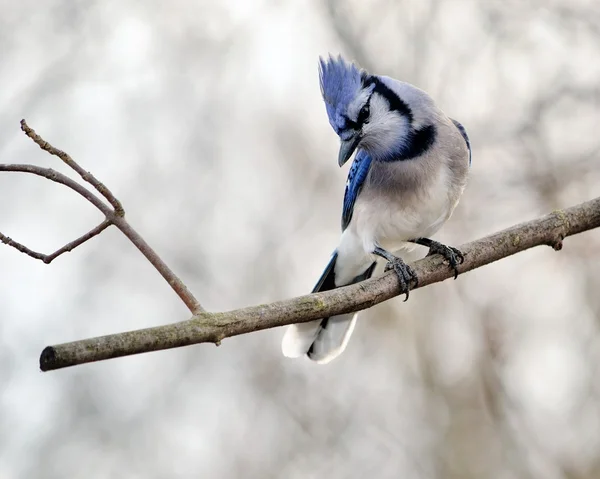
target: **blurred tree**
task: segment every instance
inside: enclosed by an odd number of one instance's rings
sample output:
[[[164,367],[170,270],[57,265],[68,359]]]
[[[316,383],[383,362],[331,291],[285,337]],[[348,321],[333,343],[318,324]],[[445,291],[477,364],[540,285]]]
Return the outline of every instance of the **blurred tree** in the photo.
[[[592,0],[510,1],[441,0],[360,2],[274,1],[78,2],[0,2],[0,44],[4,53],[0,71],[0,156],[3,162],[45,162],[14,126],[24,116],[108,183],[131,211],[131,220],[207,305],[208,310],[224,310],[309,292],[337,239],[345,174],[335,164],[335,144],[319,96],[315,62],[319,54],[341,51],[375,72],[405,79],[428,91],[448,113],[466,125],[474,145],[472,179],[460,206],[439,237],[457,244],[551,210],[597,196],[598,105],[600,4]],[[571,239],[559,256],[548,250],[532,251],[414,294],[409,302],[389,301],[363,317],[344,357],[325,368],[280,358],[278,330],[226,341],[220,348],[200,347],[143,356],[42,375],[34,371],[41,345],[156,324],[187,314],[183,306],[165,290],[161,280],[116,232],[110,232],[49,268],[0,248],[0,383],[0,477],[286,477],[468,478],[495,477],[594,478],[600,473],[600,377],[598,373],[600,307],[597,232]],[[0,208],[0,229],[41,250],[50,250],[89,225],[89,210],[66,193],[32,180],[0,177],[2,198],[19,197],[19,212]]]

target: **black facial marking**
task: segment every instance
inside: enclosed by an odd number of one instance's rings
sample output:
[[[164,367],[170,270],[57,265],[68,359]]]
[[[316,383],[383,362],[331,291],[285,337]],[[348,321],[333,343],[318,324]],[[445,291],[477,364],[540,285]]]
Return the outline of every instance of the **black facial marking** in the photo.
[[[370,96],[365,104],[361,109],[359,113],[356,121],[353,120],[346,116],[343,117],[345,122],[344,126],[341,130],[350,130],[359,131],[365,123],[368,123],[368,118],[370,114]]]
[[[436,126],[429,124],[417,129],[412,128],[408,132],[405,139],[404,145],[395,150],[390,151],[386,157],[380,158],[382,161],[389,162],[410,160],[418,158],[429,150],[433,145],[436,139],[437,133]]]
[[[407,142],[409,147],[401,152],[401,154],[395,157],[395,159],[402,160],[406,160],[418,157],[428,151],[435,141],[437,133],[435,126],[430,124],[422,127],[416,130],[411,131]]]
[[[352,120],[348,117],[347,116],[343,116],[345,123],[343,130],[360,130],[358,122],[356,122]]]
[[[373,84],[375,85],[373,92],[376,92],[387,100],[391,111],[397,111],[408,118],[412,124],[413,118],[412,109],[394,92],[388,87],[378,78],[374,76],[369,76],[367,77],[363,77],[363,83],[365,87],[367,87]]]
[[[429,150],[435,141],[437,133],[435,126],[431,124],[415,129],[413,125],[414,116],[411,109],[408,104],[401,99],[395,92],[382,82],[380,78],[364,73],[361,78],[364,87],[368,87],[374,84],[373,93],[377,93],[388,101],[390,111],[396,111],[407,118],[411,128],[407,135],[405,143],[406,146],[395,152],[391,152],[389,156],[385,161],[400,161],[413,159],[419,157]]]

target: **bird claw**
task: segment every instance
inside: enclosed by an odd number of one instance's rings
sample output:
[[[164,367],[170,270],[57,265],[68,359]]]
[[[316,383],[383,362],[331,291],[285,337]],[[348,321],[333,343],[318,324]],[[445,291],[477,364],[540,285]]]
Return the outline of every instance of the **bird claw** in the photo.
[[[407,301],[409,297],[409,292],[412,284],[414,281],[414,287],[418,287],[418,278],[412,268],[405,263],[402,259],[397,257],[387,263],[385,269],[386,272],[393,269],[398,278],[400,287],[400,294],[406,294],[404,301]]]
[[[430,256],[435,254],[439,254],[445,258],[448,262],[450,267],[454,272],[454,279],[456,280],[459,273],[457,267],[464,262],[465,258],[462,252],[456,248],[449,246],[447,246],[441,243],[432,241],[427,256]]]

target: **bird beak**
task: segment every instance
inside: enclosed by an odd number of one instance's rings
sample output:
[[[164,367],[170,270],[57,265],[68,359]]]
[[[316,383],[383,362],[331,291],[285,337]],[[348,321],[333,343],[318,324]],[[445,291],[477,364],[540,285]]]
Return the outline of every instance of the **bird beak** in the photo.
[[[360,136],[361,135],[357,134],[348,140],[341,140],[340,150],[339,151],[338,162],[340,167],[344,165],[353,154],[360,141]]]

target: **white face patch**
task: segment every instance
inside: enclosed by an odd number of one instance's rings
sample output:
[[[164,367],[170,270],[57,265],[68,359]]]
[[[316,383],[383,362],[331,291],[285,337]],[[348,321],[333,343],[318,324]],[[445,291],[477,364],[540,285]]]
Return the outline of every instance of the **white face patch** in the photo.
[[[388,152],[402,146],[405,141],[410,128],[409,120],[397,111],[390,111],[388,101],[376,92],[371,96],[370,107],[370,114],[369,121],[362,127],[362,138],[360,146],[366,150],[372,155],[376,156],[377,152]]]

